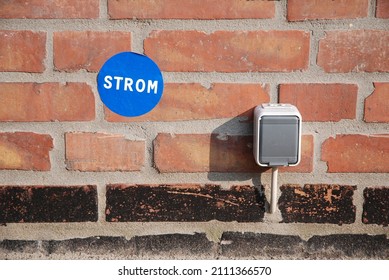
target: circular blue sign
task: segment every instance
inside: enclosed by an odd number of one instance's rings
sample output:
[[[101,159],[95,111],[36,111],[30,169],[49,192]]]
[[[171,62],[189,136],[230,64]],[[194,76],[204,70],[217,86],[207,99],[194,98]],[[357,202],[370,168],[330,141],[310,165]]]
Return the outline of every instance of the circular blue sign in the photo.
[[[153,109],[159,102],[162,96],[164,86],[162,74],[158,66],[149,58],[143,55],[131,52],[123,52],[115,55],[106,61],[100,70],[97,77],[97,86],[100,97],[103,103],[112,111],[122,116],[131,117],[139,116],[147,113]]]

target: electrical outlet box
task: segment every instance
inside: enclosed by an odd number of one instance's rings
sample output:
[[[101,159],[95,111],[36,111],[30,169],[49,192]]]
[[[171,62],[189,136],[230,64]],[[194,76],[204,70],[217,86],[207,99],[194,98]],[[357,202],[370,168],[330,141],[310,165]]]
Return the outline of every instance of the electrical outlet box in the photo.
[[[301,125],[302,121],[301,116],[298,110],[295,106],[288,104],[263,104],[256,107],[254,111],[254,143],[253,147],[255,160],[258,165],[267,167],[276,166],[293,166],[299,163],[301,156]]]

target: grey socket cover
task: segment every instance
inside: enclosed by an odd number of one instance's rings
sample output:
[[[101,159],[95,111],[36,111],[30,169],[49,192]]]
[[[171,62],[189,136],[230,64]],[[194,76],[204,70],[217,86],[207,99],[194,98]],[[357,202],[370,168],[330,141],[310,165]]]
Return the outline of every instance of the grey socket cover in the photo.
[[[301,116],[298,110],[295,106],[288,104],[263,104],[256,107],[254,111],[254,155],[256,163],[261,166],[293,166],[299,163],[301,156]]]

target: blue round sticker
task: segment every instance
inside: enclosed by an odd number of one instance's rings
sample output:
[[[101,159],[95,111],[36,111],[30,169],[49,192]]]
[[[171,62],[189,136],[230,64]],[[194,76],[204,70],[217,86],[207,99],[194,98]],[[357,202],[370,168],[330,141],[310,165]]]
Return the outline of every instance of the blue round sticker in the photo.
[[[115,55],[106,61],[100,70],[97,77],[97,86],[100,97],[103,103],[112,111],[122,116],[133,117],[145,114],[152,110],[159,102],[162,96],[164,86],[162,74],[158,66],[149,58],[143,55],[131,52],[123,52]]]

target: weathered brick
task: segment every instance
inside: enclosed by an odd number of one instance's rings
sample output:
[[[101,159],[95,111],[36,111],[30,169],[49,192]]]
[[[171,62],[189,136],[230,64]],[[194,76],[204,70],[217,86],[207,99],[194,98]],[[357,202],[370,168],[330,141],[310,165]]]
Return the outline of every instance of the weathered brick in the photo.
[[[322,122],[329,121],[339,121],[342,119],[355,119],[356,115],[356,109],[358,89],[358,85],[348,84],[280,84],[279,102],[284,103],[289,103],[297,106],[302,116],[303,121],[318,121]]]
[[[256,165],[253,157],[252,144],[252,136],[239,136],[211,134],[170,134],[162,133],[157,135],[154,141],[154,160],[156,168],[162,173],[169,172],[263,172],[267,170]],[[301,162],[298,166],[281,168],[282,171],[293,172],[312,172],[313,144],[313,137],[309,135],[302,136],[302,158]]]
[[[95,256],[104,256],[113,255],[117,257],[133,258],[138,254],[136,246],[135,237],[129,240],[123,237],[107,236],[92,236],[94,237],[68,239],[62,240],[46,240],[41,242],[41,250],[45,250],[48,255],[56,257],[62,255],[69,255],[69,253],[77,254],[78,256],[82,255]]]
[[[309,239],[307,243],[308,251],[315,259],[332,259],[336,260],[343,259],[352,259],[356,260],[367,259],[379,259],[386,260],[389,256],[389,240],[387,239],[385,234],[378,235],[364,234],[331,234],[333,235],[314,236]]]
[[[208,221],[212,220],[227,221],[250,222],[257,222],[262,220],[264,215],[265,197],[256,188],[248,186],[233,186],[228,190],[222,189],[216,185],[161,185],[157,186],[139,185],[107,185],[106,216],[106,220],[110,222],[131,222],[172,221]]]
[[[246,232],[226,232],[222,234],[220,249],[220,258],[249,259],[300,259],[302,260],[311,259],[315,260],[320,259],[328,260],[329,259],[335,260],[344,259],[376,259],[386,260],[389,256],[389,241],[384,234],[380,235],[356,234],[314,235],[306,241],[301,239],[299,236],[287,235],[269,234]]]
[[[127,32],[111,31],[107,32],[91,31],[66,31],[62,32],[54,32],[54,65],[56,70],[63,71],[72,72],[84,69],[90,72],[97,72],[101,67],[105,61],[115,54],[126,51],[130,51],[131,47],[131,33]]]
[[[51,168],[49,152],[53,149],[53,140],[50,135],[38,134],[27,132],[11,132],[9,133],[0,133],[0,169],[19,170],[47,171]]]
[[[385,123],[389,122],[389,83],[374,83],[375,88],[372,94],[365,99],[364,118],[365,122],[380,122]]]
[[[364,194],[363,215],[362,220],[364,224],[376,224],[386,226],[388,226],[389,222],[389,187],[369,187],[364,190]]]
[[[66,155],[66,165],[68,170],[91,171],[138,171],[143,167],[145,159],[145,142],[143,141],[128,140],[123,136],[125,135],[97,133],[80,132],[78,133],[65,133]]]
[[[16,18],[48,19],[63,18],[98,18],[99,12],[99,0],[85,0],[81,1],[75,0],[48,1],[38,0],[25,0],[22,4],[20,0],[9,0],[0,2],[0,18],[5,18],[9,19]]]
[[[0,223],[18,223],[27,222],[31,223],[50,222],[76,222],[97,221],[98,216],[97,205],[97,195],[96,186],[84,185],[86,186],[4,186],[0,187]]]
[[[198,31],[171,31],[161,30],[152,32],[149,37],[145,39],[144,44],[145,54],[149,56],[165,71],[200,72],[247,72],[251,71],[256,72],[287,72],[307,69],[309,60],[309,54],[310,36],[308,32],[292,30],[282,31],[277,30],[265,31],[219,31],[209,34]]]
[[[84,238],[78,238],[63,240],[48,240],[42,241],[40,251],[44,250],[53,259],[58,258],[57,256],[69,255],[69,253],[75,254],[79,257],[84,256],[89,259],[94,258],[102,258],[145,259],[153,258],[168,259],[175,259],[179,258],[183,259],[187,256],[191,256],[197,259],[204,259],[214,252],[214,247],[217,246],[214,242],[208,240],[204,233],[197,233],[193,234],[167,234],[153,235],[135,236],[130,239],[124,237],[106,236],[99,236]],[[2,247],[6,247],[4,251],[7,252],[10,247],[20,247],[22,252],[27,250],[32,251],[30,248],[36,244],[23,244],[27,241],[4,241],[0,243],[0,255]]]
[[[328,170],[327,172],[340,173],[382,173],[389,172],[389,134],[383,135],[338,135],[334,138],[330,138],[325,141],[322,146],[322,154],[321,159],[327,162]]]
[[[343,224],[355,223],[356,208],[353,204],[353,195],[356,187],[354,186],[327,185],[317,184],[315,185],[304,185],[304,187],[293,185],[284,185],[280,187],[282,193],[278,202],[279,207],[283,220],[283,222],[288,223],[298,222],[303,223],[320,223]]]
[[[0,71],[19,72],[27,72],[40,73],[45,70],[44,60],[46,55],[46,33],[42,32],[22,31],[16,31],[0,30]]]
[[[2,101],[2,106],[0,106],[0,121],[15,121],[20,122],[43,121],[88,121],[95,119],[95,103],[93,91],[90,86],[84,83],[68,83],[64,84],[56,83],[45,83],[41,84],[35,83],[0,83],[0,98]]]
[[[377,0],[376,15],[376,17],[385,19],[389,19],[389,1],[385,0]]]
[[[319,43],[319,50],[317,62],[326,72],[334,73],[361,72],[389,72],[389,61],[388,57],[389,51],[389,31],[385,30],[353,30],[349,31],[327,31],[325,38],[321,39]]]
[[[5,259],[14,259],[19,257],[24,259],[41,258],[50,259],[67,258],[71,256],[83,259],[180,259],[257,259],[299,259],[303,260],[312,259],[338,260],[343,259],[360,260],[364,259],[385,260],[389,259],[389,241],[384,234],[377,235],[365,234],[348,234],[314,235],[306,241],[297,235],[269,234],[238,231],[240,232],[223,232],[220,242],[211,242],[204,233],[184,234],[178,233],[135,236],[130,239],[124,237],[98,236],[83,238],[76,238],[61,240],[40,240],[36,241],[3,239],[0,243],[0,255]]]
[[[287,13],[287,17],[289,21],[317,20],[318,19],[351,19],[356,18],[367,17],[368,13],[368,9],[369,1],[367,0],[288,0]]]
[[[209,0],[205,1],[191,0],[182,1],[178,6],[176,0],[162,0],[158,1],[146,0],[131,1],[123,0],[108,0],[108,12],[111,19],[198,19],[236,19],[249,18],[257,19],[274,17],[275,11],[275,6],[273,1],[251,1],[229,0],[220,1],[218,0]]]
[[[0,241],[0,254],[4,260],[9,259],[11,258],[7,258],[7,252],[15,253],[16,252],[26,254],[30,254],[35,252],[39,250],[39,241],[21,240],[9,240],[5,239],[5,240]]]
[[[301,258],[300,253],[304,252],[306,256],[305,243],[299,236],[286,235],[268,234],[248,232],[224,232],[222,235],[220,244],[220,252],[221,258],[225,258],[229,259],[233,258],[242,259],[288,259],[296,257]]]
[[[210,241],[204,233],[195,233],[193,234],[165,234],[157,235],[137,236],[131,239],[136,245],[137,249],[136,257],[147,258],[151,256],[158,257],[161,259],[184,259],[191,255],[196,259],[203,259],[215,256],[215,247],[218,245],[211,241]]]
[[[24,259],[38,258],[61,259],[75,256],[79,259],[109,259],[113,258],[130,259],[230,259],[254,259],[258,260],[281,259],[289,259],[338,260],[342,259],[359,260],[365,259],[380,260],[387,260],[389,256],[389,241],[384,234],[377,235],[365,234],[346,234],[314,235],[306,241],[295,235],[273,234],[246,232],[223,232],[220,242],[211,242],[204,233],[184,234],[163,234],[135,236],[130,239],[124,237],[98,236],[83,238],[76,238],[61,240],[30,241],[26,240],[0,240],[0,255],[5,259],[14,259],[19,256]]]
[[[133,118],[127,118],[114,113],[105,107],[106,120],[113,122],[153,121],[173,121],[190,120],[211,119],[239,117],[252,118],[253,112],[253,108],[259,104],[269,102],[269,87],[258,84],[234,84],[218,83],[214,84],[208,89],[199,84],[195,83],[181,84],[183,83],[167,83],[164,88],[164,93],[160,102],[151,112],[142,116]]]

